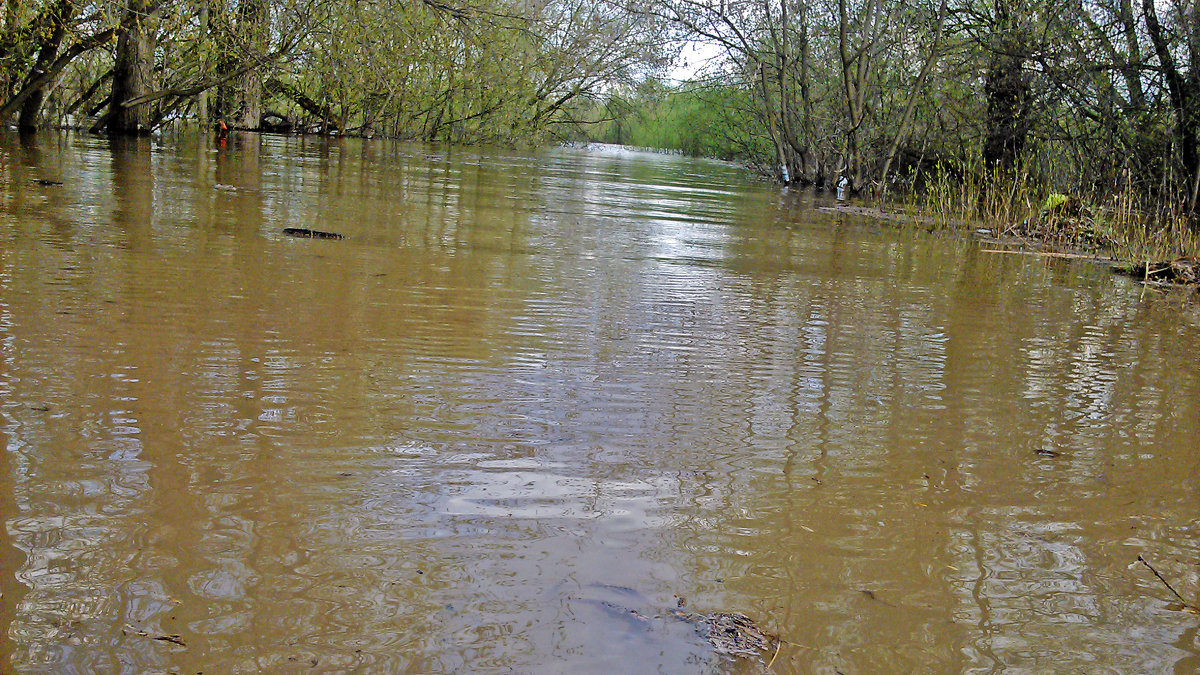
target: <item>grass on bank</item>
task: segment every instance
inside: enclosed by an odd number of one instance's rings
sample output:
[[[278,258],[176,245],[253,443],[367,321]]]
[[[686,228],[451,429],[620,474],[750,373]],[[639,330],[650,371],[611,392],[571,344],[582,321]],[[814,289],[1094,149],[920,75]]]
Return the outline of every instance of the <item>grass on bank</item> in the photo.
[[[1194,226],[1182,206],[1161,202],[1149,204],[1128,180],[1119,191],[1078,195],[1061,195],[1025,174],[1003,175],[993,172],[974,172],[961,175],[939,172],[919,189],[892,196],[887,203],[940,228],[987,228],[998,236],[1023,238],[1055,249],[1083,251],[1110,256],[1119,262],[1133,265],[1184,258],[1200,258],[1200,230]]]

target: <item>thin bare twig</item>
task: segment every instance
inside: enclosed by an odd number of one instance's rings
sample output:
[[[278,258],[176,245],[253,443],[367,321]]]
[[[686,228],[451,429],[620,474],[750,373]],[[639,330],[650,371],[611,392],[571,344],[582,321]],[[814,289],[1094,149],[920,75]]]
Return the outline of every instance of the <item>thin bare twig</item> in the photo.
[[[777,658],[779,654],[783,644],[783,640],[777,638],[777,647],[774,654],[765,668],[769,671],[773,665]]]
[[[1183,604],[1184,608],[1188,609],[1194,612],[1200,611],[1199,609],[1184,599],[1168,581],[1140,554],[1137,557],[1137,561],[1140,562],[1155,575],[1170,592]]]

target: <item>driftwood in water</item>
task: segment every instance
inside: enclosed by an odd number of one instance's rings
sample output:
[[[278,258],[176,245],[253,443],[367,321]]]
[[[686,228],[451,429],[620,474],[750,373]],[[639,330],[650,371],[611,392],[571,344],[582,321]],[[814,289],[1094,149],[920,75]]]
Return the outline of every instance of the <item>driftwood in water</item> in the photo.
[[[295,228],[289,227],[282,230],[282,234],[295,237],[306,238],[340,240],[345,237],[340,234],[320,231],[303,228]]]
[[[1091,260],[1096,261],[1105,261],[1106,259],[1095,255],[1087,254],[1035,251],[1019,250],[997,249],[980,249],[980,252],[986,253],[1024,255],[1054,258]]]

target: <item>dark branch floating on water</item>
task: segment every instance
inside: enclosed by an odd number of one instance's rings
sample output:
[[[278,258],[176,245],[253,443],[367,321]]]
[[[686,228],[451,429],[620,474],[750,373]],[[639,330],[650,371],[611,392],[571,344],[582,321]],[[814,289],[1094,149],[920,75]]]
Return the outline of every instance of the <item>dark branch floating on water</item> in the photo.
[[[43,186],[62,186],[64,182],[54,180],[37,178],[39,179],[31,179],[33,183]]]
[[[282,233],[285,235],[302,238],[326,239],[335,240],[339,240],[344,239],[344,236],[336,233],[313,230],[305,228],[289,228],[282,229]]]

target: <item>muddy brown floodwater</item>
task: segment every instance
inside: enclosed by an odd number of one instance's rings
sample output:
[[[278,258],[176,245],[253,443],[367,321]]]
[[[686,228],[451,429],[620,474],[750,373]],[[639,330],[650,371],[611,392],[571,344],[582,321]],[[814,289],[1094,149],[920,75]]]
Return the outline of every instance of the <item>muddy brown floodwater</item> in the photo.
[[[1200,315],[1183,295],[1152,293],[1091,264],[986,254],[978,244],[813,211],[813,198],[749,180],[734,166],[604,147],[517,153],[340,140],[245,136],[220,149],[200,137],[128,140],[46,135],[31,140],[1,135],[0,160],[0,617],[5,671],[32,672],[763,672],[785,672],[1200,671],[1199,617],[1182,604],[1200,605]],[[718,617],[743,614],[782,642],[759,660],[723,657],[683,617]],[[342,234],[342,240],[284,236],[284,227]]]

